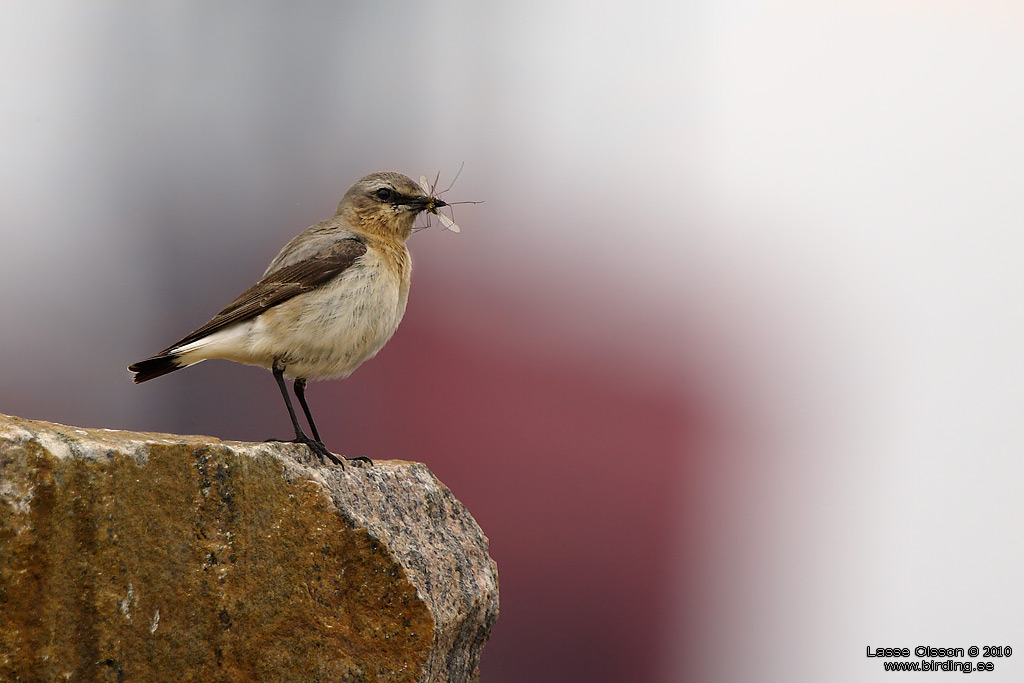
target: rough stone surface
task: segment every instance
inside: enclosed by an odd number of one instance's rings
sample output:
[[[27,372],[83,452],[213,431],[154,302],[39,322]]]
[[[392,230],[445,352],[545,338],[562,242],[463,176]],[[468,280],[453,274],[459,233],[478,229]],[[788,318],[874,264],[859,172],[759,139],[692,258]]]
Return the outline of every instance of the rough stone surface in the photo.
[[[209,438],[75,428],[0,415],[0,681],[477,681],[479,654],[498,615],[497,571],[487,552],[488,541],[466,509],[421,463],[382,460],[371,467],[324,467],[313,461],[304,445],[224,442]]]

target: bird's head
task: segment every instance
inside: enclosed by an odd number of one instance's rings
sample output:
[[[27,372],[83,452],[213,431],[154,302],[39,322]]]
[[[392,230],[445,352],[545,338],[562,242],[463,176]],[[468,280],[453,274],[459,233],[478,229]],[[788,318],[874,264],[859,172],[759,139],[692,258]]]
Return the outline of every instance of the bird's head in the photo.
[[[423,211],[436,212],[437,208],[447,205],[444,201],[425,192],[421,186],[405,175],[394,172],[381,172],[365,176],[350,187],[341,200],[336,212],[352,224],[377,234],[405,239],[411,234],[416,217]]]

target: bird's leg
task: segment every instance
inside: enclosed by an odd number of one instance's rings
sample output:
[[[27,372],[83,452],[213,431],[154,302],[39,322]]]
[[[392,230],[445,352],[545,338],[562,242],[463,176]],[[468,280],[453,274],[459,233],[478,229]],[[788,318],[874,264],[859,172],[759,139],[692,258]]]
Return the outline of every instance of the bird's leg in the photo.
[[[309,408],[305,399],[306,378],[297,378],[293,384],[294,392],[302,408],[315,440],[322,443],[322,439],[320,437]]]
[[[283,375],[284,369],[283,365],[275,363],[272,369],[273,374],[285,401],[296,437],[294,442],[306,444],[323,464],[326,458],[337,464],[343,465],[343,461],[334,456],[318,439],[314,440],[306,436],[300,427],[289,396]],[[304,399],[300,399],[308,417],[309,415],[308,409],[305,405]],[[316,434],[315,426],[313,428],[314,434]]]
[[[275,363],[273,367],[272,372],[278,385],[284,399],[296,436],[296,442],[301,442],[307,439],[298,422],[283,377],[283,367]]]
[[[322,445],[322,442],[305,398],[306,378],[300,378],[295,380],[293,385],[295,394],[302,408],[313,434],[314,439]],[[344,456],[348,460],[362,461],[372,465],[372,461],[367,456],[359,456],[351,458]]]

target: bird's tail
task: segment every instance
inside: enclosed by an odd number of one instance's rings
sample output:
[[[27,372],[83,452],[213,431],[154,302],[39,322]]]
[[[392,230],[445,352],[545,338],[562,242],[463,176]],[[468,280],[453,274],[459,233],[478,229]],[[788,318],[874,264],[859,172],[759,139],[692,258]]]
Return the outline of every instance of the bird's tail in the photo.
[[[182,362],[179,355],[171,353],[160,355],[134,363],[127,368],[134,373],[133,382],[140,383],[156,378],[186,367],[190,364]]]

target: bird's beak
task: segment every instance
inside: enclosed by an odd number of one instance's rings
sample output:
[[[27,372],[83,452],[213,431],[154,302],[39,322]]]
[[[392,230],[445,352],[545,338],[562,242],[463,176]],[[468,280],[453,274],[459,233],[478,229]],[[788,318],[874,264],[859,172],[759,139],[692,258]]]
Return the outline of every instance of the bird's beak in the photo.
[[[436,213],[436,209],[442,207],[447,206],[447,203],[437,197],[422,196],[414,199],[409,205],[417,211],[427,211],[432,213]]]

